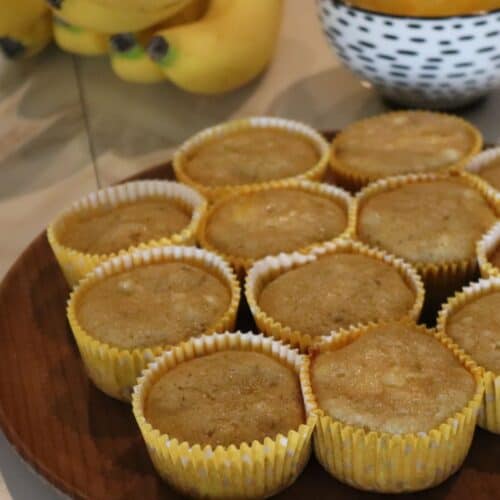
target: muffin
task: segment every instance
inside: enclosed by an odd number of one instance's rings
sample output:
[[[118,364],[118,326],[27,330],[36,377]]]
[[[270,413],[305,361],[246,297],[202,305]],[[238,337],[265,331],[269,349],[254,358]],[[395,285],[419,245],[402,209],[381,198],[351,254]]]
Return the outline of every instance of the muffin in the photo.
[[[106,259],[127,251],[157,246],[180,244],[192,245],[196,240],[195,235],[206,208],[206,201],[193,189],[174,182],[162,181],[138,181],[104,189],[89,195],[78,201],[56,218],[47,230],[48,240],[70,286],[74,285],[90,271]]]
[[[145,371],[134,391],[133,398],[133,411],[156,469],[162,477],[183,493],[191,496],[219,498],[263,498],[275,494],[294,482],[306,464],[310,455],[312,434],[316,420],[315,415],[309,413],[310,392],[303,393],[299,375],[307,359],[295,350],[261,335],[237,332],[206,336],[186,342],[165,353]]]
[[[193,248],[172,246],[149,249],[119,256],[105,262],[83,279],[71,294],[67,310],[69,322],[90,377],[97,387],[110,396],[128,401],[137,376],[152,358],[166,348],[193,337],[234,326],[240,295],[239,285],[230,267],[222,259],[211,253]]]
[[[500,434],[500,393],[498,389],[500,385],[500,278],[492,278],[488,280],[482,280],[467,287],[448,300],[440,312],[438,323],[440,331],[449,337],[459,348],[464,350],[482,369],[485,387],[485,395],[482,408],[479,417],[479,425],[492,432]]]
[[[322,466],[339,480],[360,489],[388,493],[398,493],[416,491],[432,487],[444,481],[460,467],[470,447],[483,393],[480,371],[474,363],[451,345],[444,336],[408,321],[404,321],[351,330],[348,335],[335,336],[321,344],[313,354],[308,374],[319,418],[315,434],[315,453]]]
[[[487,278],[500,276],[500,222],[497,222],[480,240],[477,245],[477,253],[479,265],[482,277]]]
[[[349,218],[352,200],[349,194],[333,186],[305,181],[280,181],[261,186],[248,187],[222,198],[211,206],[200,227],[199,238],[201,245],[205,248],[223,255],[241,275],[257,260],[268,255],[276,255],[283,252],[304,251],[323,243],[348,234]]]
[[[494,196],[500,201],[500,148],[494,148],[492,149],[488,149],[483,152],[472,159],[466,167],[466,171],[470,173],[475,178],[485,183],[488,188],[492,190]]]
[[[348,240],[339,241],[314,250],[309,255],[290,254],[267,258],[257,262],[249,272],[245,288],[246,298],[258,328],[265,333],[288,342],[305,350],[313,344],[322,340],[324,336],[356,326],[406,317],[419,319],[424,297],[424,289],[418,273],[407,264],[385,253]]]
[[[414,173],[415,174],[447,171],[464,165],[472,156],[482,149],[482,137],[479,131],[466,121],[454,116],[424,111],[404,111],[383,114],[356,122],[337,135],[332,144],[331,167],[340,185],[354,192],[373,181],[392,176]]]
[[[356,237],[368,245],[379,247],[412,263],[422,275],[430,300],[441,303],[443,299],[474,276],[477,269],[476,244],[486,230],[496,221],[497,207],[487,193],[474,185],[466,175],[459,173],[449,174],[433,174],[400,176],[380,181],[365,188],[357,197]]]
[[[294,121],[267,117],[257,117],[225,123],[202,131],[186,142],[175,154],[173,162],[175,174],[178,180],[194,187],[212,201],[243,186],[264,184],[271,181],[294,178],[318,180],[322,177],[327,167],[329,147],[323,137],[310,127]]]

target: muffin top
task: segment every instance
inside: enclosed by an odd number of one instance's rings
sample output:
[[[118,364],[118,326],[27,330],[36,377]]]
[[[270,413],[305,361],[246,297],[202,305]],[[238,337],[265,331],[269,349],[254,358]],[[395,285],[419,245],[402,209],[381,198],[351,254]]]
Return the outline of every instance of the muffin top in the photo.
[[[312,385],[319,407],[329,416],[346,424],[362,428],[366,430],[393,433],[407,433],[426,432],[438,426],[466,406],[475,394],[476,383],[473,377],[459,362],[449,350],[433,337],[420,332],[415,325],[396,323],[373,328],[349,344],[339,349],[318,354],[312,361]]]
[[[492,291],[484,295],[471,300],[451,314],[447,319],[445,328],[448,335],[480,365],[487,369],[496,373],[500,373],[500,291]]]
[[[495,267],[500,270],[500,246],[499,244],[488,257],[488,261]]]
[[[477,146],[477,138],[468,124],[452,116],[429,112],[408,111],[410,112],[389,113],[355,123],[343,131],[334,142],[334,158],[346,169],[365,177],[376,179],[410,173],[423,173],[444,170],[459,163],[472,154]]]
[[[139,267],[107,277],[97,282],[82,293],[76,305],[76,313],[79,324],[91,336],[109,345],[124,349],[142,348],[160,345],[172,345],[188,338],[210,332],[214,325],[228,310],[231,299],[229,287],[209,272],[197,266],[182,262],[169,262]]]
[[[176,202],[162,198],[152,198],[119,205],[114,207],[109,205],[86,214],[81,213],[70,216],[61,231],[59,238],[62,245],[84,253],[101,255],[115,253],[143,243],[169,237],[181,231],[190,224],[191,215]]]
[[[416,299],[416,295],[395,267],[376,258],[354,253],[339,253],[320,257],[315,261],[285,272],[266,285],[258,298],[259,307],[269,316],[280,323],[304,334],[308,334],[314,337],[328,334],[333,331],[361,323],[401,318],[409,313]]]
[[[493,160],[485,166],[478,172],[475,174],[483,179],[495,189],[500,191],[500,156],[499,156]]]
[[[435,263],[467,260],[474,257],[476,243],[497,218],[495,212],[480,192],[458,179],[449,178],[430,181],[421,181],[403,185],[370,195],[360,203],[357,231],[359,238],[368,244],[380,247],[394,254],[413,262],[424,263]]]
[[[145,402],[144,414],[147,421],[156,429],[172,438],[194,444],[217,446],[239,445],[244,442],[250,444],[255,440],[262,441],[267,437],[273,438],[280,433],[286,436],[292,430],[297,429],[305,420],[303,402],[298,377],[292,369],[264,354],[246,351],[223,351],[197,358],[181,363],[161,376],[151,388]]]
[[[337,201],[323,195],[290,188],[291,189],[272,189],[242,194],[225,201],[218,206],[210,216],[207,223],[205,235],[207,242],[221,253],[242,258],[257,259],[265,256],[302,249],[312,244],[333,239],[346,230],[348,216],[346,208]]]
[[[283,130],[270,128],[255,128],[230,133],[222,137],[218,137],[207,142],[192,152],[186,160],[184,170],[191,179],[206,186],[214,186],[237,185],[259,183],[301,175],[312,168],[318,163],[320,156],[314,144],[299,134]]]

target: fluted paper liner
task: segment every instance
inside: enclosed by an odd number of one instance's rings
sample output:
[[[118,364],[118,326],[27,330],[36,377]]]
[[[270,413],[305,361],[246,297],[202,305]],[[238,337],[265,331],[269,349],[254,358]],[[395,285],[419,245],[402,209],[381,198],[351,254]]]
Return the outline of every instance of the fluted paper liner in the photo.
[[[433,336],[454,353],[462,365],[475,377],[477,384],[475,395],[465,407],[437,427],[427,432],[400,434],[371,431],[343,423],[327,415],[318,407],[318,403],[313,393],[314,410],[318,415],[318,421],[314,434],[314,448],[317,459],[327,471],[339,480],[359,489],[384,493],[399,493],[417,491],[435,486],[444,481],[460,467],[469,451],[484,390],[479,369],[472,360],[456,349],[444,335],[419,326],[422,333]],[[374,327],[364,327],[360,329],[352,329],[341,335],[333,336],[318,347],[318,352],[338,349],[352,342],[361,335],[369,331]],[[310,371],[305,374],[307,381],[303,383],[311,387],[311,376]]]
[[[483,237],[477,244],[477,255],[482,278],[500,277],[500,269],[494,266],[492,262],[490,262],[489,258],[492,252],[494,252],[500,245],[500,222],[497,222]]]
[[[240,277],[244,277],[245,273],[258,259],[249,258],[226,254],[225,252],[215,246],[208,238],[207,229],[209,223],[212,216],[225,205],[236,198],[240,198],[253,193],[264,191],[293,190],[301,191],[321,196],[332,201],[344,209],[346,216],[346,226],[342,232],[331,240],[326,241],[332,241],[344,237],[348,237],[351,233],[353,225],[354,209],[353,201],[351,195],[342,189],[331,185],[301,180],[283,180],[281,181],[273,181],[263,185],[245,186],[234,193],[223,197],[213,204],[208,210],[202,220],[199,231],[198,236],[201,246],[213,252],[218,253],[231,263]],[[304,253],[323,245],[325,241],[319,241],[305,247],[296,249],[296,251]]]
[[[191,496],[215,498],[264,498],[275,494],[295,481],[307,463],[310,455],[312,434],[316,421],[316,416],[310,412],[311,404],[311,388],[301,385],[306,412],[306,422],[297,429],[290,429],[287,435],[270,436],[259,442],[245,443],[235,443],[227,447],[218,446],[214,449],[209,445],[180,442],[173,436],[163,435],[148,422],[144,415],[144,406],[152,386],[163,374],[177,365],[197,357],[225,350],[241,350],[265,353],[291,368],[299,375],[304,370],[307,359],[295,350],[260,334],[233,332],[201,337],[179,344],[154,361],[143,374],[134,390],[132,404],[134,413],[155,468],[162,477],[183,493]]]
[[[491,148],[484,151],[473,158],[465,167],[465,171],[470,175],[472,180],[483,189],[489,191],[490,196],[495,199],[497,203],[500,203],[500,192],[480,176],[481,171],[492,163],[496,159],[500,158],[500,146],[495,148]]]
[[[149,265],[170,262],[185,262],[201,268],[212,274],[224,283],[230,291],[231,297],[229,306],[225,313],[208,329],[207,333],[234,328],[240,297],[239,283],[229,265],[218,256],[212,253],[192,247],[174,246],[149,248],[114,257],[104,262],[96,268],[79,283],[70,296],[67,307],[67,316],[87,372],[90,378],[98,388],[110,396],[125,401],[130,401],[131,391],[139,374],[153,358],[172,346],[165,344],[147,348],[125,349],[112,346],[95,338],[80,325],[77,314],[78,302],[83,293],[96,283],[109,277],[131,269]]]
[[[500,276],[485,280],[481,280],[466,287],[449,299],[447,303],[443,305],[438,317],[438,330],[447,336],[447,323],[449,318],[456,312],[467,304],[475,300],[492,292],[496,292],[500,291]],[[500,374],[479,366],[482,373],[485,390],[485,394],[479,414],[478,425],[487,430],[500,435]],[[463,350],[463,348],[450,336],[450,340],[457,349]]]
[[[418,261],[410,261],[422,277],[426,291],[426,298],[431,304],[441,303],[443,298],[447,296],[465,283],[473,279],[476,274],[478,267],[477,258],[475,254],[468,259],[457,261],[444,261],[433,263]],[[360,215],[364,202],[371,197],[382,192],[386,192],[405,185],[431,181],[446,180],[460,180],[466,185],[475,189],[482,194],[485,200],[496,214],[500,214],[500,207],[486,190],[471,181],[470,176],[460,171],[447,173],[413,174],[392,177],[380,180],[369,185],[359,192],[354,201],[356,215],[353,233],[355,238],[359,240],[358,229]]]
[[[89,272],[102,262],[117,255],[115,254],[99,255],[86,253],[64,246],[59,240],[61,231],[77,215],[91,213],[103,206],[109,206],[113,207],[133,202],[138,200],[164,198],[178,203],[182,207],[190,211],[192,215],[189,224],[180,232],[157,240],[153,240],[119,251],[118,255],[140,249],[170,245],[194,245],[196,241],[196,233],[207,206],[206,200],[198,193],[189,187],[176,182],[154,180],[150,181],[137,181],[106,188],[88,195],[76,202],[56,218],[49,226],[47,230],[48,241],[69,284],[73,286]]]
[[[259,307],[259,298],[263,290],[268,284],[279,276],[302,266],[315,261],[322,256],[334,254],[355,253],[376,259],[389,265],[396,269],[413,292],[415,297],[412,307],[407,313],[407,317],[418,321],[422,310],[425,292],[420,276],[409,264],[381,250],[368,247],[364,244],[347,239],[342,239],[319,247],[306,254],[297,253],[287,254],[281,254],[275,257],[267,257],[257,262],[248,273],[245,285],[245,293],[248,304],[258,328],[267,335],[277,338],[300,348],[304,353],[313,345],[324,340],[326,336],[313,337],[308,334],[304,334],[290,326],[286,326],[271,317]],[[377,322],[373,320],[369,325],[373,325]]]
[[[338,158],[336,151],[336,146],[344,134],[349,131],[351,127],[357,125],[361,122],[376,121],[382,116],[378,115],[355,122],[338,134],[334,139],[331,146],[330,167],[338,184],[352,192],[356,192],[368,184],[390,176],[384,175],[370,175],[366,173],[361,173],[354,170],[347,164]],[[471,134],[473,138],[473,144],[468,154],[455,163],[446,166],[439,169],[433,170],[438,172],[458,170],[468,163],[472,157],[481,151],[483,144],[483,139],[480,131],[470,123],[454,115],[454,119],[465,126]],[[409,111],[394,111],[383,115],[406,115]],[[433,112],[435,114],[443,114],[445,113]],[[416,110],[410,113],[420,112]]]
[[[175,154],[173,160],[173,166],[177,180],[193,187],[207,197],[209,202],[252,184],[212,186],[207,186],[199,183],[190,177],[185,170],[185,163],[188,156],[202,145],[235,132],[252,129],[275,129],[287,131],[293,134],[300,135],[316,147],[319,157],[318,162],[302,174],[291,178],[317,181],[322,178],[327,168],[329,155],[329,144],[316,130],[300,122],[280,118],[266,117],[254,117],[250,118],[232,121],[203,130],[185,142]],[[266,181],[258,184],[267,184]]]

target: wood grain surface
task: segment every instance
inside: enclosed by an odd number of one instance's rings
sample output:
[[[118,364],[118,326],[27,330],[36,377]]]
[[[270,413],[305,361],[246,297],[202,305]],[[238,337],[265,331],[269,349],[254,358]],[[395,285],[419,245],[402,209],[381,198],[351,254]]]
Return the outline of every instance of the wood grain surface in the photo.
[[[43,233],[24,252],[11,269],[0,286],[0,424],[9,440],[25,460],[57,487],[74,498],[103,499],[136,499],[149,500],[182,498],[155,474],[129,406],[107,397],[92,386],[87,378],[65,316],[65,305],[69,290]],[[460,471],[438,488],[420,494],[406,495],[406,498],[477,500],[498,498],[500,489],[500,437],[478,429],[469,456]],[[363,493],[341,484],[326,473],[312,457],[307,468],[295,484],[276,498],[344,499],[373,498],[381,496]],[[173,178],[169,164],[144,172],[139,178]],[[242,303],[238,325],[241,330],[255,329],[247,305]]]

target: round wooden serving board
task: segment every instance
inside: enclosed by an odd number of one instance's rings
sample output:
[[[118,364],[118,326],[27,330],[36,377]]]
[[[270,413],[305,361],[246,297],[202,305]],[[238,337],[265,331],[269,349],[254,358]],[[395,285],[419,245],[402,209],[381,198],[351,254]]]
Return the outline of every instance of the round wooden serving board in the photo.
[[[11,269],[0,286],[0,424],[8,439],[24,459],[58,488],[74,498],[103,499],[174,499],[182,498],[156,475],[129,407],[102,394],[88,381],[65,315],[65,305],[69,290],[43,233],[25,250]],[[469,456],[460,471],[438,488],[406,497],[421,497],[431,499],[477,500],[498,498],[500,487],[500,437],[478,429]],[[310,463],[295,484],[276,498],[346,499],[374,498],[379,495],[366,494],[346,486],[329,476],[312,457]],[[136,177],[143,179],[155,178],[172,179],[173,174],[170,163],[147,171]],[[238,327],[243,330],[255,329],[246,304],[242,304]]]

